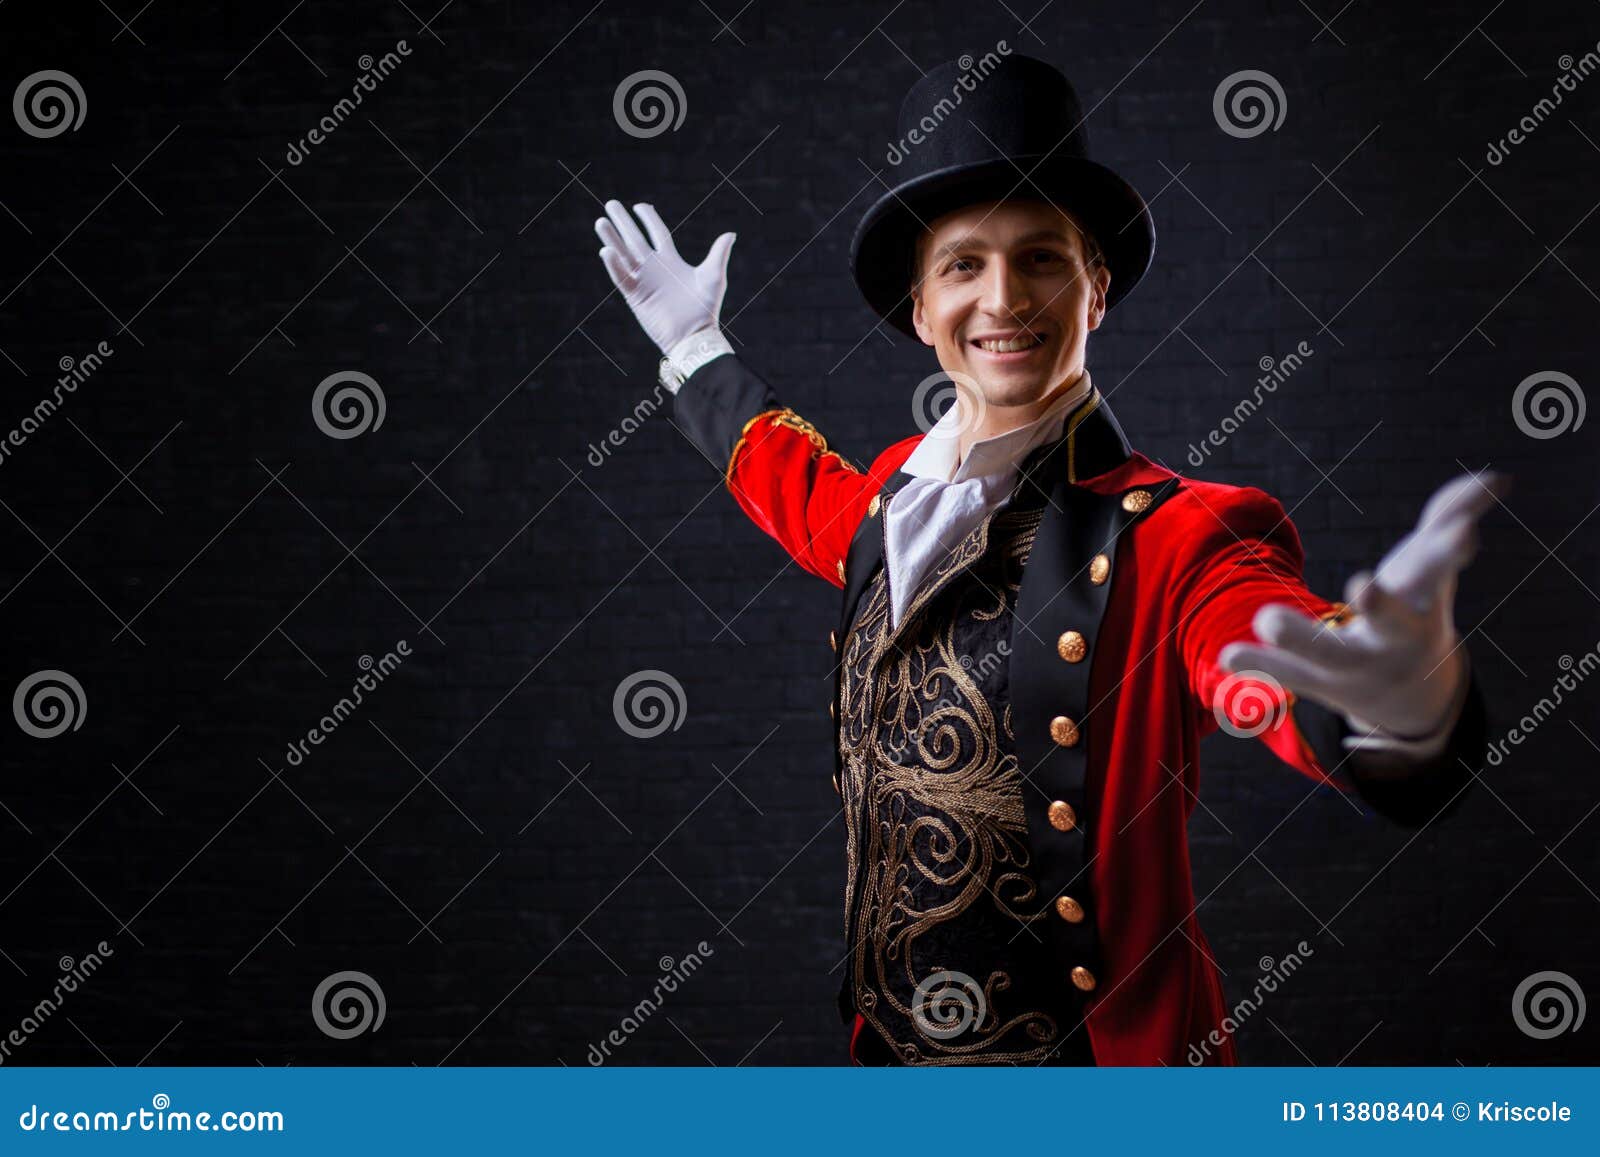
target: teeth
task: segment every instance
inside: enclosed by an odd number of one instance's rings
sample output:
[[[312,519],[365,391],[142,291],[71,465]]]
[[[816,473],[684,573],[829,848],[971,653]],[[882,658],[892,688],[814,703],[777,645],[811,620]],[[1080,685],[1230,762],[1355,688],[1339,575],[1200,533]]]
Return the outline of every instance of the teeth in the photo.
[[[1033,335],[1029,335],[1018,339],[1002,340],[981,339],[977,343],[981,349],[991,352],[1016,352],[1028,349],[1042,343],[1043,338]]]

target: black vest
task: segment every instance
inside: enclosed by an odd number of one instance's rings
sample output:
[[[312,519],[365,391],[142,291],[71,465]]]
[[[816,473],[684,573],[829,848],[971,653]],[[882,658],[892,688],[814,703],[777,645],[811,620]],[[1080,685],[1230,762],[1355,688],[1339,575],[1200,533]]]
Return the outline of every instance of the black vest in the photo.
[[[1061,974],[1048,938],[1055,912],[1033,875],[1024,793],[1035,790],[1019,773],[1009,693],[1010,643],[1021,576],[1044,511],[1044,495],[1035,487],[1022,487],[963,540],[923,581],[899,626],[891,629],[888,568],[879,566],[860,599],[854,621],[841,642],[840,779],[847,834],[845,1002],[867,1020],[866,1060],[914,1064],[1094,1064],[1077,993]]]

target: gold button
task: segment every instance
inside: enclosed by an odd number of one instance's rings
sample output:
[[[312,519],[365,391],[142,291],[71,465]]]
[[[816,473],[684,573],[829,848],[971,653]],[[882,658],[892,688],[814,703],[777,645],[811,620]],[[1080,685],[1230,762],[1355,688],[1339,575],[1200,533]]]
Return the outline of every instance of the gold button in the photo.
[[[1093,974],[1087,969],[1081,966],[1076,966],[1071,971],[1070,976],[1073,983],[1078,989],[1086,992],[1095,988],[1097,982]]]
[[[832,778],[832,784],[836,792],[842,796],[842,793],[839,780],[837,774],[835,773]]]
[[[1089,577],[1091,582],[1096,585],[1102,585],[1109,576],[1110,562],[1109,558],[1104,552],[1094,556],[1089,567]]]
[[[1070,896],[1064,895],[1057,898],[1055,902],[1055,908],[1058,915],[1069,923],[1077,924],[1084,919],[1085,912],[1080,903]],[[1092,987],[1092,980],[1089,987]]]
[[[1080,736],[1079,728],[1073,720],[1065,716],[1057,716],[1050,721],[1050,736],[1059,745],[1069,747],[1078,743]]]
[[[1061,831],[1072,831],[1076,825],[1076,816],[1075,811],[1070,804],[1061,800],[1055,800],[1049,806],[1047,814],[1051,826]]]
[[[846,581],[846,575],[845,564],[843,560],[839,560],[837,563],[837,572],[840,582],[843,583]]]
[[[1121,501],[1122,508],[1126,511],[1133,513],[1143,512],[1153,502],[1153,496],[1150,491],[1143,489],[1136,489],[1124,495]]]
[[[838,651],[838,643],[836,633],[834,630],[830,630],[829,638],[830,646],[834,651]]]
[[[874,495],[871,500],[867,509],[867,513],[869,517],[873,517],[877,516],[881,508],[882,500],[880,495]]]
[[[830,717],[836,719],[836,707],[834,702],[830,700],[829,707]]]
[[[1060,635],[1058,639],[1058,652],[1061,658],[1070,663],[1080,662],[1086,655],[1087,649],[1086,640],[1082,634],[1074,630],[1068,630]]]

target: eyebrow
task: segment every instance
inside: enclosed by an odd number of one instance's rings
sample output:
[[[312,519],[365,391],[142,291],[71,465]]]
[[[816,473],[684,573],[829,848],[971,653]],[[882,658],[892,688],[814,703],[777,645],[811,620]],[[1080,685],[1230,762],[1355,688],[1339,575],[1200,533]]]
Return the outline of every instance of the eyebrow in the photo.
[[[1059,230],[1051,228],[1046,228],[1034,231],[1016,240],[1013,244],[1018,246],[1043,241],[1053,241],[1064,243],[1068,240],[1067,235]],[[971,234],[962,237],[939,246],[929,254],[929,261],[937,261],[956,252],[973,243],[977,239]]]

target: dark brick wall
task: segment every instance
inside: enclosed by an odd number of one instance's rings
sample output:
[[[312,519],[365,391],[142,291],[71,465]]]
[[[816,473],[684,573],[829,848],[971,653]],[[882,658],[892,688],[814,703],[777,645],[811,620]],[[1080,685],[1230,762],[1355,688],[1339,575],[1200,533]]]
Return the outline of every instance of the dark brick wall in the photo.
[[[1598,641],[1593,423],[1546,441],[1518,432],[1510,398],[1529,374],[1558,369],[1591,388],[1599,264],[1600,80],[1589,79],[1498,166],[1484,154],[1600,36],[1593,4],[1538,3],[1482,13],[1453,4],[1375,5],[1277,3],[1049,4],[1025,30],[1004,4],[753,3],[723,28],[704,4],[472,4],[461,0],[425,31],[404,4],[148,6],[125,31],[105,8],[18,3],[0,8],[0,96],[44,68],[71,73],[88,98],[79,130],[41,140],[0,119],[0,428],[16,428],[71,358],[109,341],[113,356],[0,466],[0,691],[43,669],[67,670],[85,689],[83,726],[48,741],[11,729],[0,750],[0,1035],[51,994],[59,962],[107,941],[115,953],[6,1063],[586,1063],[586,1053],[703,939],[705,963],[615,1055],[616,1063],[838,1063],[845,1045],[834,1011],[843,868],[826,707],[834,589],[798,571],[739,514],[708,465],[658,412],[597,467],[585,457],[652,390],[654,357],[596,260],[596,197],[654,201],[693,255],[725,228],[739,231],[725,318],[745,354],[846,453],[861,460],[914,429],[906,399],[932,357],[873,328],[845,272],[849,232],[874,189],[898,99],[922,66],[1006,42],[1068,68],[1085,99],[1094,149],[1154,199],[1156,268],[1090,344],[1091,367],[1138,447],[1175,467],[1251,386],[1258,362],[1309,341],[1316,355],[1194,474],[1265,487],[1294,511],[1315,586],[1330,593],[1409,528],[1431,489],[1462,468],[1492,464],[1517,480],[1460,592],[1458,616],[1502,732]],[[1597,1060],[1591,1035],[1532,1040],[1513,1024],[1511,994],[1528,974],[1558,969],[1595,992],[1597,686],[1584,685],[1442,825],[1413,838],[1319,794],[1251,743],[1212,741],[1191,836],[1202,919],[1233,1000],[1301,938],[1315,955],[1239,1032],[1247,1063],[1512,1063]],[[652,67],[672,72],[688,98],[681,129],[647,140],[621,132],[611,102],[621,78]],[[371,374],[387,402],[383,426],[346,441],[324,436],[310,413],[317,383],[341,369]],[[647,740],[620,731],[611,698],[622,679],[647,667],[671,672],[687,697],[681,727]],[[309,1015],[318,982],[345,969],[372,975],[388,1005],[381,1029],[335,1041]],[[1247,140],[1220,131],[1211,98],[1226,75],[1266,70],[1287,96],[1282,128]],[[285,748],[402,639],[412,654],[323,745],[292,767]],[[298,166],[284,155],[398,39],[411,54]]]

